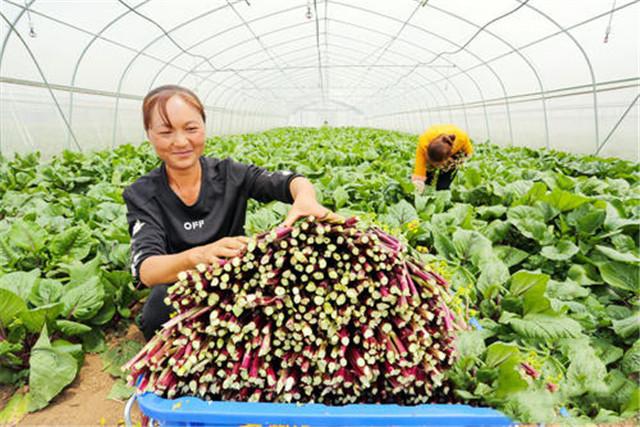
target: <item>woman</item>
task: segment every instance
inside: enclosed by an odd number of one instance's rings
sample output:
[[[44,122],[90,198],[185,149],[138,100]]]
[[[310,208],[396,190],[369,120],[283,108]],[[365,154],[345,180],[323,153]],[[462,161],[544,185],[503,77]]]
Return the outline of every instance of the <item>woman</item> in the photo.
[[[131,266],[134,277],[152,289],[141,315],[141,330],[148,341],[174,311],[164,303],[169,284],[175,282],[180,271],[192,268],[201,263],[214,263],[220,258],[238,256],[245,250],[248,240],[243,234],[248,198],[266,202],[277,200],[293,204],[284,223],[291,226],[299,217],[311,215],[320,218],[332,215],[329,210],[317,202],[313,186],[305,177],[289,172],[270,172],[256,166],[239,163],[229,158],[222,160],[202,156],[205,143],[205,112],[202,104],[196,95],[186,88],[170,85],[153,89],[143,100],[143,122],[148,137],[162,163],[160,167],[141,177],[124,191],[123,196],[128,209],[127,216],[131,238]]]
[[[468,157],[472,155],[473,149],[469,137],[465,132],[453,125],[435,125],[426,130],[419,138],[416,153],[415,166],[412,178],[412,182],[417,192],[421,193],[425,189],[425,184],[430,185],[438,172],[436,187],[437,190],[449,189],[456,172],[456,168]]]

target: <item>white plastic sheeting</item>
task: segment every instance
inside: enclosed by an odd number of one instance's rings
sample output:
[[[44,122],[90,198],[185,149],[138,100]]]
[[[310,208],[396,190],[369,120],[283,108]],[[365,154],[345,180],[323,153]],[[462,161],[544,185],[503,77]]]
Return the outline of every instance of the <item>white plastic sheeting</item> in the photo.
[[[5,154],[38,149],[49,155],[65,148],[89,150],[144,140],[139,105],[149,89],[167,83],[186,85],[198,93],[207,108],[209,134],[248,132],[288,125],[303,126],[367,126],[418,132],[436,122],[452,122],[466,129],[477,143],[487,140],[500,144],[551,148],[638,160],[640,0],[245,0],[96,0],[90,1],[0,0],[0,153]]]

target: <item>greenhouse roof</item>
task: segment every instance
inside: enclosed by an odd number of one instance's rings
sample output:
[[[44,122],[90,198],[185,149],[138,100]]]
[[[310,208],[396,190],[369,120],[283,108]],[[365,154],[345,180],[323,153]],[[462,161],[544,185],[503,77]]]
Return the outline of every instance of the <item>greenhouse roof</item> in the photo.
[[[87,150],[144,140],[139,102],[150,89],[162,84],[181,84],[194,90],[207,106],[209,133],[238,133],[287,125],[304,126],[370,126],[418,133],[431,123],[450,122],[465,128],[475,141],[563,150],[638,160],[639,30],[640,7],[638,0],[608,1],[495,0],[482,2],[467,0],[376,1],[354,0],[295,1],[221,0],[174,2],[155,0],[129,0],[68,2],[1,0],[0,61],[1,120],[0,153],[37,150],[54,153],[65,148]]]

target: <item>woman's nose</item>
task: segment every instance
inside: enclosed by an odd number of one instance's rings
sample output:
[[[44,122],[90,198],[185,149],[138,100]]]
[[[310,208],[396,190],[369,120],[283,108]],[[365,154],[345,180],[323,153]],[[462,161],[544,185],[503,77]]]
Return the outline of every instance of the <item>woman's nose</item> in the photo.
[[[174,139],[174,144],[177,145],[181,146],[190,144],[188,138],[186,134],[182,132],[176,132],[175,141]]]

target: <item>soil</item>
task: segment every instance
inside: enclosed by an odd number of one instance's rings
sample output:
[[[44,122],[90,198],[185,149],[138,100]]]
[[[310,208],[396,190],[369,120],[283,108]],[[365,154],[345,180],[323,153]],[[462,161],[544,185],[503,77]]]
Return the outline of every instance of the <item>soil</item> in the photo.
[[[83,365],[77,378],[43,410],[28,415],[19,422],[19,426],[58,426],[75,425],[98,426],[113,426],[124,425],[124,411],[125,403],[106,399],[116,379],[103,370],[102,360],[98,354],[86,354]],[[120,334],[112,335],[108,344],[113,345],[124,340],[133,340],[144,342],[144,338],[135,325],[130,325],[128,329]],[[141,418],[138,408],[134,405],[132,412],[132,421],[134,425],[140,425]],[[0,409],[9,397],[10,390],[0,389]]]

